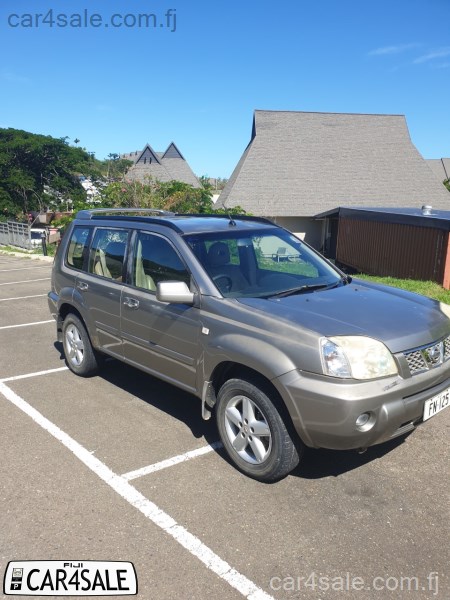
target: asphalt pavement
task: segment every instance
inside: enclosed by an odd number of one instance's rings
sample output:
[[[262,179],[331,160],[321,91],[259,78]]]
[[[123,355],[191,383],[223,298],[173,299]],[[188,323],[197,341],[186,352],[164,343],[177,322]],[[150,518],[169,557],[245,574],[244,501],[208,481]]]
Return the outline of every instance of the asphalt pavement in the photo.
[[[10,560],[99,560],[132,561],[138,578],[138,598],[145,600],[207,599],[230,600],[246,597],[252,600],[337,599],[383,600],[387,599],[442,600],[450,599],[449,570],[449,451],[450,409],[432,418],[407,438],[370,449],[365,453],[307,450],[299,467],[283,481],[268,486],[245,477],[230,465],[221,448],[214,422],[201,420],[200,400],[114,360],[107,361],[100,375],[85,380],[68,371],[45,298],[50,286],[51,262],[0,254],[0,579]]]

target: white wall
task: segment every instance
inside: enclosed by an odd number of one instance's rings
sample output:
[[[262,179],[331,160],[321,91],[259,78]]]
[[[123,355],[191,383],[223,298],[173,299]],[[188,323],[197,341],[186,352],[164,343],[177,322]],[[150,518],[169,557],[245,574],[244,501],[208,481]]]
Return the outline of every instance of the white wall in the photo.
[[[322,233],[323,221],[314,220],[308,217],[268,217],[273,221],[279,225],[284,227],[309,244],[316,249],[320,250],[322,242]]]

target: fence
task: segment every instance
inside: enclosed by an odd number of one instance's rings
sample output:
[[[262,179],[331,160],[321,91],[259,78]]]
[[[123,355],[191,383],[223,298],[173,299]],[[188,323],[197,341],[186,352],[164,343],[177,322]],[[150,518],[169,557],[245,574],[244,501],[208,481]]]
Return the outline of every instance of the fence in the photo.
[[[9,221],[5,223],[0,223],[0,244],[16,246],[27,249],[31,249],[32,247],[30,227],[28,224]]]

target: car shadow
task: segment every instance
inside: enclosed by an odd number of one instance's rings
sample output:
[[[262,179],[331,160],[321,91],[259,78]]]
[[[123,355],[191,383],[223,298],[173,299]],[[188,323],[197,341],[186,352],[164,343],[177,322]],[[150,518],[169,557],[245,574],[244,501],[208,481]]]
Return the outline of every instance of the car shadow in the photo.
[[[62,342],[56,341],[53,345],[55,349],[59,352],[60,356],[59,355],[60,360],[65,360],[65,358],[63,346]]]
[[[196,439],[204,437],[208,443],[217,442],[219,438],[215,422],[213,418],[207,421],[203,420],[201,416],[201,402],[199,398],[180,389],[119,361],[107,358],[99,374],[105,380],[141,400],[185,424],[191,431]]]
[[[382,444],[370,447],[365,452],[361,453],[355,450],[338,450],[316,449],[306,448],[300,463],[290,475],[305,479],[318,479],[332,477],[337,477],[343,474],[362,467],[374,461],[383,457],[402,445],[411,432],[408,434]]]
[[[193,436],[197,439],[204,437],[208,444],[218,443],[219,436],[214,417],[207,421],[203,420],[201,416],[201,403],[199,398],[157,378],[112,358],[107,357],[98,376],[106,381],[183,423],[191,430]],[[381,458],[401,445],[409,434],[388,442],[368,448],[366,452],[361,454],[354,450],[340,451],[305,448],[304,453],[299,465],[289,475],[303,479],[312,480],[338,476],[362,467],[367,464]],[[232,466],[234,466],[222,446],[213,450]],[[57,341],[54,345],[64,360],[63,345]]]

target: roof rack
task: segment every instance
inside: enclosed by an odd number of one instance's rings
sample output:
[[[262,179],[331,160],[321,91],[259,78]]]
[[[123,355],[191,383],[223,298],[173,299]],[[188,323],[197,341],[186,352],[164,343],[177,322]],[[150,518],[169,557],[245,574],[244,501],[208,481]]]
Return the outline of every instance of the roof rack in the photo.
[[[213,213],[175,213],[174,217],[175,216],[180,217],[190,217],[213,218],[221,218],[231,220],[235,219],[240,220],[255,221],[272,225],[275,223],[269,218],[250,215],[245,214],[241,215],[241,214],[216,213],[212,212]]]
[[[150,208],[103,208],[99,209],[80,210],[76,215],[76,219],[82,219],[89,220],[96,217],[98,215],[118,215],[122,214],[129,215],[133,214],[159,216],[174,216],[175,213],[168,211]]]

